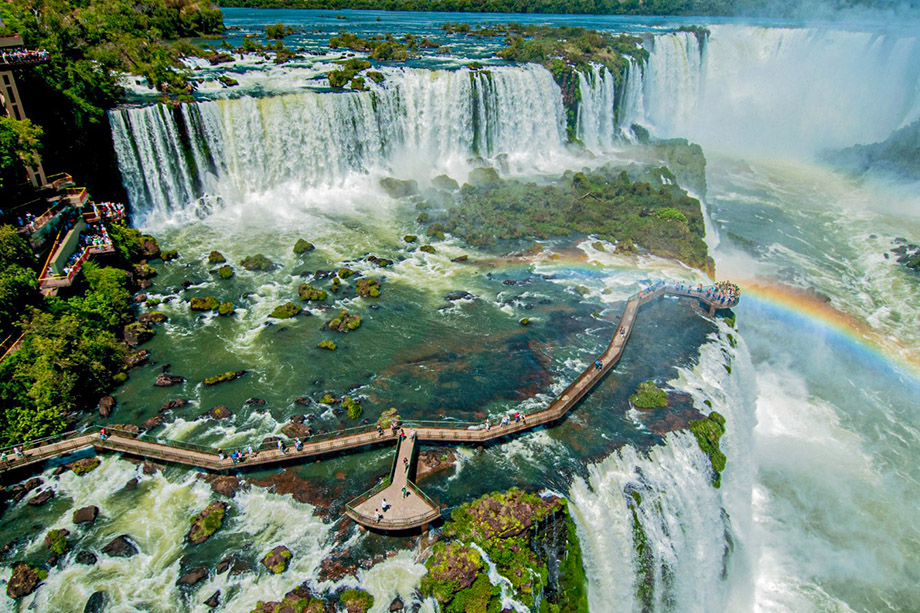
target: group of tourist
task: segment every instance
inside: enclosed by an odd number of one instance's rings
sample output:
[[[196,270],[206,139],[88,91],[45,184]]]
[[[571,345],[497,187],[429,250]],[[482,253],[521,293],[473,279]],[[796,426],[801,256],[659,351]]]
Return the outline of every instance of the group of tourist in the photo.
[[[11,452],[16,459],[24,459],[26,456],[23,450],[22,446],[15,446],[11,448]],[[0,465],[7,466],[12,460],[8,455],[6,451],[3,451],[0,455]]]
[[[5,50],[0,53],[0,62],[8,64],[34,63],[47,61],[50,57],[48,51],[42,49],[40,50],[17,50],[11,51]]]
[[[514,423],[521,423],[526,424],[526,416],[522,413],[516,410],[513,414],[509,414],[503,415],[499,425],[502,426],[508,426],[512,421],[512,419]],[[491,423],[487,420],[485,424],[487,432],[491,430]]]
[[[111,220],[119,220],[125,218],[125,205],[120,203],[112,202],[102,202],[100,203],[93,203],[93,206],[99,216],[108,221]]]
[[[93,248],[103,248],[112,246],[112,242],[104,225],[100,224],[90,224],[87,229],[80,234],[78,244],[76,248],[69,258],[63,269],[64,276],[70,277],[72,273],[77,272],[88,254],[89,250]]]
[[[707,297],[717,300],[722,304],[733,304],[740,298],[741,292],[740,288],[735,284],[728,281],[722,281],[707,289]]]

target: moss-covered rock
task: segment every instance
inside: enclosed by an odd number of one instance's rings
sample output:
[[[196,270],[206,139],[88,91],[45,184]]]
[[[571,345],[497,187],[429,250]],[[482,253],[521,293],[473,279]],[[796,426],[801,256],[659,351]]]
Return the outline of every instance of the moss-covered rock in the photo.
[[[191,299],[189,303],[191,311],[211,311],[219,308],[220,303],[216,297],[212,296],[206,296],[204,297],[196,297]]]
[[[235,314],[235,310],[233,304],[228,301],[221,303],[218,308],[218,315],[226,317]]]
[[[345,607],[347,613],[366,613],[373,605],[374,601],[374,597],[366,591],[359,589],[347,589],[340,594],[339,599],[341,605]]]
[[[401,422],[401,418],[396,408],[392,407],[383,412],[377,420],[377,425],[384,429],[389,428],[393,425]]]
[[[341,406],[346,412],[347,417],[350,419],[357,420],[362,416],[363,412],[361,405],[349,396],[345,396],[342,401]]]
[[[365,91],[368,89],[365,84],[365,81],[363,77],[356,76],[351,80],[350,84],[350,88],[355,91]]]
[[[288,302],[275,308],[269,316],[278,319],[285,319],[295,317],[301,314],[303,308],[291,302]]]
[[[494,168],[487,167],[485,168],[474,168],[469,174],[468,179],[468,183],[477,187],[491,187],[499,185],[502,181],[498,173]]]
[[[331,405],[335,404],[338,402],[337,398],[330,393],[325,393],[320,400],[320,404]]]
[[[328,610],[326,602],[314,596],[309,587],[305,584],[301,585],[287,593],[281,601],[258,602],[256,608],[249,613],[324,613]]]
[[[382,72],[376,71],[367,71],[365,74],[368,78],[378,84],[381,84],[385,78]]]
[[[231,265],[222,265],[217,269],[217,273],[220,278],[224,280],[230,279],[235,276],[235,272]]]
[[[271,260],[262,254],[258,254],[246,257],[239,263],[247,270],[252,271],[265,271],[273,269],[275,266]]]
[[[178,258],[179,254],[177,250],[164,250],[160,252],[160,257],[163,262],[169,262]]]
[[[318,342],[317,347],[323,349],[334,351],[338,348],[334,341],[324,339]]]
[[[227,504],[221,501],[213,501],[205,509],[191,520],[191,525],[186,537],[187,542],[197,545],[202,543],[211,537],[222,525],[227,508]]]
[[[380,296],[380,284],[379,280],[372,278],[362,278],[357,281],[356,288],[356,292],[358,296],[369,298],[375,298]]]
[[[47,571],[36,567],[28,563],[20,561],[13,564],[12,574],[7,583],[7,594],[10,598],[17,599],[22,598],[32,593],[38,586],[40,582],[44,581],[47,577]]]
[[[132,347],[145,343],[155,335],[155,331],[151,328],[139,322],[135,322],[125,326],[123,333],[126,344]]]
[[[300,237],[295,243],[293,247],[293,253],[297,254],[301,254],[315,250],[315,246],[311,243]]]
[[[355,271],[346,267],[342,267],[337,273],[338,277],[343,280],[347,279],[351,277],[355,274]]]
[[[309,284],[303,283],[298,288],[298,295],[302,301],[325,301],[329,293],[322,289],[316,288]]]
[[[417,235],[408,234],[403,237],[403,240],[407,243],[413,243],[417,241]]]
[[[344,88],[351,78],[353,73],[350,71],[341,69],[337,69],[327,73],[327,77],[330,87],[336,89],[340,89]]]
[[[212,386],[232,381],[246,374],[246,370],[241,370],[239,371],[228,371],[224,373],[206,378],[203,380],[203,384],[207,386]]]
[[[432,245],[428,244],[426,244],[419,247],[419,250],[426,253],[433,254],[437,251],[435,249]]]
[[[418,193],[418,185],[416,181],[412,180],[401,180],[391,177],[387,177],[380,180],[380,184],[391,198],[397,199],[414,195]]]
[[[329,330],[344,333],[356,330],[361,326],[362,320],[361,316],[349,313],[347,310],[342,310],[337,316],[325,323],[325,328]]]
[[[208,257],[208,264],[221,264],[226,262],[226,258],[219,251],[213,250],[215,251],[211,251]]]
[[[649,380],[639,384],[635,393],[628,398],[632,404],[641,409],[649,409],[667,406],[668,402],[668,397],[667,392],[657,387],[653,381]]]
[[[65,529],[56,529],[48,532],[45,537],[44,542],[45,546],[57,555],[62,555],[70,549],[70,545],[67,537],[70,535],[69,531]]]
[[[713,410],[707,417],[690,422],[690,429],[696,439],[701,450],[709,457],[713,471],[713,486],[719,489],[721,482],[721,474],[726,466],[727,458],[720,449],[720,440],[725,431],[725,417]]]
[[[524,317],[526,318],[522,318],[519,322],[522,326],[528,326],[530,323],[530,318]]]
[[[96,469],[100,464],[100,459],[96,456],[89,458],[84,458],[76,461],[66,466],[77,476],[82,476]]]
[[[265,566],[274,574],[281,574],[286,570],[293,556],[290,550],[283,545],[279,545],[266,555],[261,562]]]
[[[426,562],[427,573],[422,578],[419,589],[423,594],[433,596],[443,605],[447,606],[447,611],[463,610],[449,606],[458,593],[471,587],[476,581],[484,567],[481,556],[477,550],[459,541],[454,541],[449,544],[439,541],[433,547],[431,555]],[[477,610],[488,611],[485,607]]]
[[[442,190],[451,191],[459,190],[459,184],[457,181],[445,174],[436,176],[432,179],[431,183],[434,188]]]

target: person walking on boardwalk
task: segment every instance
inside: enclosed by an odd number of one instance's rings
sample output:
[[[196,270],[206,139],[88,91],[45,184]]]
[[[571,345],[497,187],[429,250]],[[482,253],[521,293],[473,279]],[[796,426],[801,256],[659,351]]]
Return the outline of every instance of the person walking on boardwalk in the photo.
[[[408,472],[409,466],[409,460],[406,456],[406,458],[403,458],[404,462],[404,468],[406,472]]]
[[[282,454],[286,454],[286,449],[282,440],[278,438],[277,445],[278,449],[280,450]]]
[[[401,491],[403,499],[404,498],[406,498],[408,494],[407,493],[407,488],[404,486]]]
[[[383,498],[381,503],[381,507],[384,512],[385,512],[389,509],[391,505],[387,502],[386,498]]]
[[[602,368],[602,363],[599,359],[595,361],[595,366],[596,370],[600,371]]]

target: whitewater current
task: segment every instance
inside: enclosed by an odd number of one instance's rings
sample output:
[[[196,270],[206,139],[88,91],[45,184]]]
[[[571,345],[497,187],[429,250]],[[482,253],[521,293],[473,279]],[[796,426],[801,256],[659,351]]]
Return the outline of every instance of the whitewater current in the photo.
[[[917,197],[889,184],[859,183],[813,162],[820,150],[876,141],[920,118],[920,43],[914,35],[861,28],[760,27],[722,24],[703,39],[690,32],[650,35],[648,63],[632,63],[619,92],[612,74],[598,65],[580,74],[576,134],[588,155],[566,145],[566,112],[552,75],[540,66],[492,66],[488,70],[385,68],[385,81],[366,92],[291,94],[206,101],[174,108],[157,105],[111,111],[112,133],[126,189],[140,220],[154,230],[192,221],[208,235],[225,229],[211,214],[220,209],[279,219],[261,223],[281,226],[306,210],[324,228],[327,200],[359,212],[372,192],[380,200],[376,178],[391,175],[426,182],[442,172],[460,178],[481,163],[494,164],[504,176],[528,176],[627,156],[634,123],[661,137],[683,137],[702,144],[709,160],[707,211],[722,241],[709,240],[718,268],[746,281],[818,289],[838,311],[877,330],[882,338],[904,338],[909,353],[917,350],[918,307],[908,302],[918,286],[880,252],[897,232],[920,238]],[[727,420],[722,446],[729,460],[719,489],[712,488],[709,462],[690,433],[672,433],[650,450],[628,445],[590,466],[567,487],[586,561],[591,610],[711,611],[916,610],[920,605],[913,568],[920,561],[918,464],[920,425],[908,409],[919,388],[914,372],[897,362],[904,345],[869,348],[836,329],[751,293],[738,310],[739,330],[719,324],[692,365],[679,367],[669,386],[689,395],[700,412],[719,411]],[[159,530],[180,541],[186,516],[208,499],[201,482],[174,476],[149,478],[143,506],[166,520],[147,520],[140,511],[121,508],[112,484],[134,475],[134,466],[108,457],[91,481],[60,481],[74,501],[100,502],[115,519],[105,534],[146,533],[139,563],[156,599],[181,608],[186,597],[171,587],[179,567],[178,553],[155,548]],[[234,502],[239,512],[227,532],[268,549],[282,528],[297,532],[298,572],[311,577],[330,546],[330,527],[288,498],[254,490]],[[673,266],[634,262],[590,250],[587,259],[631,270],[602,277],[588,298],[607,300],[625,297],[641,279],[696,275]],[[359,577],[359,583],[379,597],[380,609],[398,594],[408,602],[424,568],[406,551]],[[398,272],[420,286],[442,276],[446,255],[401,264]],[[507,445],[516,454],[561,453],[546,432]],[[235,586],[247,607],[262,594],[283,594],[283,581]],[[50,578],[59,591],[85,599],[90,580],[71,581],[65,571]],[[228,589],[230,578],[212,577],[195,595],[198,603],[216,588]],[[153,606],[136,586],[122,593],[125,602],[142,609]],[[102,569],[112,586],[125,577],[127,565],[117,561]],[[381,204],[372,211],[388,227],[394,215]]]

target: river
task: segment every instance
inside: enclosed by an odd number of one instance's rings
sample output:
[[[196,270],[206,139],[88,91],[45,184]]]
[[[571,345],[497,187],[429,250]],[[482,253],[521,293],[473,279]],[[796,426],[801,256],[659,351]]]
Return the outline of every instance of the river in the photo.
[[[576,16],[521,16],[226,9],[232,44],[276,21],[303,28],[285,43],[316,54],[337,31],[411,33],[451,47],[399,66],[382,66],[386,81],[369,92],[330,94],[322,77],[333,57],[310,54],[279,67],[250,56],[216,68],[197,63],[199,101],[176,112],[149,103],[150,91],[134,86],[135,104],[110,112],[119,163],[137,223],[180,252],[178,261],[162,265],[149,294],[170,318],[148,345],[155,363],[134,372],[118,393],[113,423],[141,423],[172,398],[189,398],[189,407],[169,414],[157,436],[231,448],[278,433],[291,416],[314,413],[317,427],[335,429],[345,420],[315,403],[326,392],[359,396],[370,420],[392,405],[412,419],[480,420],[544,404],[606,345],[626,296],[660,278],[704,282],[701,273],[655,257],[613,255],[587,241],[543,240],[544,253],[509,256],[498,249],[476,249],[448,236],[426,254],[402,236],[420,233],[413,204],[389,198],[379,186],[380,177],[413,178],[425,187],[442,172],[461,181],[484,158],[508,176],[535,179],[630,158],[632,123],[661,138],[683,137],[700,144],[707,158],[707,240],[719,276],[743,286],[737,332],[667,299],[643,309],[621,365],[564,423],[482,450],[459,448],[456,466],[423,482],[424,491],[449,508],[490,491],[515,485],[569,496],[586,558],[591,610],[734,611],[918,610],[920,422],[914,409],[920,388],[920,277],[883,255],[898,237],[920,241],[920,199],[914,185],[886,175],[853,177],[821,161],[823,150],[876,141],[920,118],[920,44],[911,25],[872,20],[815,23]],[[105,558],[96,566],[64,565],[20,609],[63,610],[103,589],[117,611],[198,611],[217,588],[230,600],[224,610],[247,611],[307,580],[324,589],[358,583],[373,594],[380,612],[398,595],[408,603],[425,568],[413,557],[412,542],[345,530],[322,507],[336,508],[374,484],[390,465],[390,450],[380,449],[290,469],[322,492],[314,506],[257,486],[236,495],[223,530],[195,549],[182,543],[189,519],[216,496],[195,472],[173,466],[148,476],[126,460],[108,456],[87,476],[43,474],[58,494],[52,503],[35,511],[20,505],[7,512],[1,534],[5,543],[37,523],[71,529],[76,549],[97,549],[117,534],[131,534],[143,553],[130,561]],[[585,148],[567,146],[561,91],[543,67],[511,65],[492,59],[502,40],[450,36],[438,28],[445,21],[574,25],[642,35],[651,54],[646,67],[633,65],[620,93],[602,71],[582,80],[577,133]],[[346,266],[382,280],[382,296],[374,302],[344,290],[335,305],[363,315],[362,329],[336,338],[336,352],[316,350],[326,310],[312,306],[311,316],[271,323],[266,317],[313,272]],[[627,397],[646,378],[681,394],[674,412],[717,410],[728,418],[723,447],[729,459],[720,490],[709,485],[709,463],[687,431],[663,432],[659,416],[630,411]],[[214,566],[229,550],[256,560],[278,543],[294,552],[292,572],[212,575],[191,589],[174,586],[181,569],[198,562]],[[352,562],[395,550],[398,554],[338,584],[319,578],[322,559],[345,550]],[[206,294],[233,301],[238,313],[231,318],[190,313],[183,299]],[[640,573],[633,540],[632,491],[643,496],[636,518],[650,542],[651,565]],[[71,511],[91,503],[102,509],[93,530],[73,530]],[[237,270],[227,282],[215,277],[205,258],[217,248]],[[262,252],[278,265],[269,272],[245,272],[237,262]],[[203,377],[245,368],[243,379],[214,389],[199,385]],[[179,388],[151,387],[165,365],[188,380]],[[39,556],[42,538],[38,534],[17,545],[17,554]],[[221,423],[198,417],[219,403],[235,414]],[[687,22],[710,27],[707,41],[674,29]],[[290,251],[298,237],[314,242],[316,250],[300,256]],[[362,258],[369,253],[395,261],[379,269]],[[488,77],[465,66],[473,59],[490,64]],[[215,78],[231,74],[241,85],[224,90]],[[136,490],[121,489],[135,475],[142,477]]]

